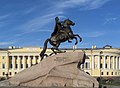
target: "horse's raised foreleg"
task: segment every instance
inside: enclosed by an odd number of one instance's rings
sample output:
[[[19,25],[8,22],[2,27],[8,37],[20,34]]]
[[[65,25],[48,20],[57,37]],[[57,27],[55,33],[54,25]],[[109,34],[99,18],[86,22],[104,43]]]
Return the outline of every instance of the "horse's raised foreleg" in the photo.
[[[72,38],[76,40],[75,44],[76,46],[78,42],[77,37],[73,36],[75,37]]]
[[[81,43],[82,39],[78,34],[74,34],[74,36],[77,36],[80,40]]]

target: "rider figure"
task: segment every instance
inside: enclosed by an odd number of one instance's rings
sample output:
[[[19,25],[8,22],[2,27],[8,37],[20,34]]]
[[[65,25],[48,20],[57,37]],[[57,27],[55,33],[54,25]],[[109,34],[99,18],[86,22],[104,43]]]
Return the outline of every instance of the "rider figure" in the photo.
[[[52,36],[58,33],[66,33],[67,35],[69,38],[68,42],[71,42],[70,39],[71,41],[69,33],[67,33],[64,31],[64,27],[65,28],[62,21],[59,21],[59,18],[57,16],[55,19],[56,25],[55,23],[54,32],[50,35]]]
[[[64,32],[63,29],[62,23],[64,22],[58,20],[60,19],[57,17],[55,19],[56,25],[55,23],[54,32],[50,35],[52,36],[58,33],[60,33]]]

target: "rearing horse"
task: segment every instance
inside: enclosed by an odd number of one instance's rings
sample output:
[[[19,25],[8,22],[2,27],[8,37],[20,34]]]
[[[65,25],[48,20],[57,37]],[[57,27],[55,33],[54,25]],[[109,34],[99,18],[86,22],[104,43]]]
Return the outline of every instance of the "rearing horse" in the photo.
[[[76,40],[75,45],[78,43],[77,36],[80,40],[81,43],[82,39],[78,34],[73,34],[73,32],[70,26],[74,26],[75,24],[75,23],[68,19],[66,19],[63,23],[63,28],[58,25],[57,24],[57,28],[58,28],[63,31],[59,32],[47,39],[46,40],[44,44],[43,50],[42,50],[40,54],[41,60],[45,57],[43,56],[47,56],[47,54],[45,54],[47,47],[47,43],[49,42],[53,47],[51,49],[55,55],[57,53],[61,53],[64,52],[58,49],[59,45],[63,42],[67,42],[65,41],[72,42],[68,40],[72,40],[75,39]],[[59,51],[57,52],[53,50],[55,50]]]

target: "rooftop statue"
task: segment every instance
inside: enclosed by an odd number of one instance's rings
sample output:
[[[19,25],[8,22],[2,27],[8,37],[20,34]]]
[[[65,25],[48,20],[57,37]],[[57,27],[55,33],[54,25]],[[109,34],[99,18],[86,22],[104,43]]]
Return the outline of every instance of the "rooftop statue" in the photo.
[[[76,46],[78,42],[77,37],[81,40],[80,41],[81,43],[82,39],[78,34],[73,34],[73,32],[70,26],[74,26],[76,24],[69,19],[67,19],[65,20],[60,22],[58,17],[56,17],[55,20],[56,24],[55,22],[54,32],[52,33],[50,38],[46,39],[46,41],[45,41],[43,49],[40,54],[41,60],[45,57],[43,56],[47,56],[47,54],[45,54],[47,47],[47,43],[49,42],[53,47],[50,49],[54,52],[49,55],[60,53],[62,53],[66,51],[62,51],[58,49],[59,45],[63,42],[69,41],[68,42],[69,43],[73,42],[69,40],[71,40],[75,39],[76,40],[75,44]]]

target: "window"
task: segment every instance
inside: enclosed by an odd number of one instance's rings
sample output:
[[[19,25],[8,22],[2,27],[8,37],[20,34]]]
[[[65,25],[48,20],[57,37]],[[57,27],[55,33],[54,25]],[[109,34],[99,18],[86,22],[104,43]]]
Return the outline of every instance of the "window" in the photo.
[[[3,75],[5,75],[5,72],[3,72]]]
[[[21,68],[23,68],[23,64],[21,64]]]
[[[11,63],[9,68],[12,69],[12,65]]]
[[[107,64],[105,64],[105,68],[107,68]]]
[[[84,68],[86,69],[90,69],[90,63],[88,62],[86,62]]]
[[[26,64],[26,68],[28,68],[28,64]]]
[[[18,64],[16,64],[16,68],[18,68]]]
[[[17,74],[17,72],[14,73]]]
[[[100,65],[100,68],[102,68],[102,62]]]
[[[3,56],[2,59],[5,59],[5,56]]]
[[[107,75],[109,75],[109,72],[107,72]]]
[[[118,75],[120,75],[120,72],[118,72]]]
[[[2,64],[2,68],[5,69],[5,64]]]
[[[113,75],[113,72],[110,74]]]
[[[115,75],[117,75],[117,72],[115,72]]]
[[[101,75],[103,75],[103,72],[101,72]]]
[[[12,75],[11,71],[10,74],[11,75]]]
[[[88,66],[88,63],[85,63],[85,67],[87,70]]]

